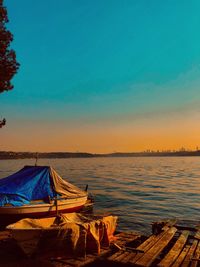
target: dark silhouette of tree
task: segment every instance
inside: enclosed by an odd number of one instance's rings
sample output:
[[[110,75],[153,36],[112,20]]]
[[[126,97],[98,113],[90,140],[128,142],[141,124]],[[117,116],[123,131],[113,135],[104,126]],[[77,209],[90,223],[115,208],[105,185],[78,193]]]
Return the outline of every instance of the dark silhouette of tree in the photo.
[[[2,128],[6,123],[6,119],[5,118],[1,121],[0,122],[0,128]]]
[[[11,80],[16,73],[19,67],[19,63],[16,60],[16,55],[14,50],[10,48],[10,44],[13,40],[13,36],[11,32],[10,31],[6,29],[6,24],[8,21],[7,10],[3,5],[3,0],[0,0],[0,93],[13,89],[13,85],[11,84]],[[5,125],[6,121],[4,118],[0,123],[0,128],[4,125]]]

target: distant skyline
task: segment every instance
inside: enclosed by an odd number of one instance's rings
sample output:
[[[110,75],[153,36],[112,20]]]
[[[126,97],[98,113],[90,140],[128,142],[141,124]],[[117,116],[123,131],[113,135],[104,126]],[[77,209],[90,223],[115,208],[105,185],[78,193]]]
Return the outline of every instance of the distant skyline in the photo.
[[[10,22],[7,26],[14,36],[12,46],[15,50],[21,66],[13,81],[14,87],[12,91],[0,94],[0,120],[6,116],[8,124],[0,130],[0,150],[27,151],[79,151],[95,153],[107,153],[115,151],[126,152],[132,151],[178,149],[182,147],[194,150],[200,143],[200,38],[199,34],[200,22],[200,2],[196,0],[154,1],[142,0],[103,0],[99,1],[61,0],[56,2],[52,0],[22,0],[18,1],[4,0]]]

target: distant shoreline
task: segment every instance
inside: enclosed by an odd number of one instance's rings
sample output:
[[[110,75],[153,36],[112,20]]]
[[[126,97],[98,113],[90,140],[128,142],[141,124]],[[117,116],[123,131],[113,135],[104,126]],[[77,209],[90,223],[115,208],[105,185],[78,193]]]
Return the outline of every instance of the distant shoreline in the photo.
[[[200,156],[200,150],[196,150],[198,151],[165,151],[157,152],[153,151],[141,152],[132,152],[128,153],[124,152],[119,152],[104,154],[89,153],[79,152],[38,152],[40,153],[32,152],[22,152],[4,151],[0,151],[0,160],[11,159],[25,159],[36,158],[36,154],[39,158],[49,158],[47,159],[54,158],[85,158],[116,157],[175,157],[196,156]]]

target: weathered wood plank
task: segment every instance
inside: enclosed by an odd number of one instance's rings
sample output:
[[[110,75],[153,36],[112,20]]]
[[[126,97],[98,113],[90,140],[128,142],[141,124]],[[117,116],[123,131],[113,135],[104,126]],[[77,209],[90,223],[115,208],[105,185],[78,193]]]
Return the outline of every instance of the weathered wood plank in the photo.
[[[138,246],[138,249],[142,250],[146,249],[144,248],[146,247],[157,239],[157,236],[156,235],[152,235],[147,239],[146,239],[142,244]]]
[[[124,251],[123,253],[116,258],[115,257],[115,261],[122,262],[122,260],[128,256],[129,254],[130,256],[130,252]]]
[[[120,262],[125,263],[130,263],[132,264],[138,260],[143,254],[145,252],[155,244],[165,233],[164,231],[158,235],[152,235],[147,239],[140,245],[137,247],[137,251],[133,252],[130,252],[130,254]],[[143,251],[143,253],[140,252],[141,251]]]
[[[137,249],[146,251],[151,247],[157,242],[158,242],[158,240],[162,238],[162,237],[166,232],[167,231],[163,231],[158,235],[152,235],[140,245],[137,248]]]
[[[140,250],[145,252],[155,244],[165,233],[165,231],[162,232],[158,235],[152,235],[147,239],[140,245],[137,248],[139,252]],[[134,264],[141,256],[142,258],[143,253],[130,253],[128,257],[127,255],[127,258],[123,260],[123,262],[131,264]]]
[[[200,242],[199,242],[196,249],[194,256],[192,259],[191,263],[191,267],[197,267],[198,266],[198,262],[200,258]]]
[[[200,230],[198,230],[195,235],[194,238],[199,239],[200,241]]]
[[[122,254],[124,253],[124,250],[120,250],[118,251],[109,257],[108,258],[109,261],[113,261]]]
[[[158,235],[152,235],[140,245],[136,248],[139,250],[140,250],[144,251],[144,253],[147,251],[153,246],[164,236],[167,231],[163,231]],[[125,261],[125,262],[129,264],[133,264],[138,260],[145,254],[141,253],[137,253],[133,254],[133,253],[129,255]]]
[[[183,248],[186,243],[190,232],[188,231],[183,231],[182,233],[174,245],[168,253],[158,265],[160,267],[168,267],[172,265],[181,252]]]
[[[198,240],[194,240],[184,260],[182,264],[182,267],[186,267],[189,266],[190,263],[193,257],[193,255],[196,249],[198,242]]]
[[[136,255],[138,253],[143,253],[143,251],[141,251],[136,248],[132,248],[126,247],[128,248],[124,248],[115,253],[108,258],[107,260],[112,261],[120,261],[124,258],[130,255]]]
[[[139,246],[136,248],[139,250],[143,250],[148,244],[149,246],[149,243],[154,241],[156,237],[157,239],[158,237],[154,235],[151,235],[150,237]],[[114,260],[118,261],[117,258],[121,256],[124,252],[124,249],[123,249],[119,251],[118,251],[109,257],[108,258],[107,260],[110,261],[116,261]],[[123,262],[128,262],[129,259],[130,261],[130,259],[135,257],[136,255],[137,257],[139,253],[141,257],[141,253],[135,252],[135,251],[133,252],[129,252],[125,260],[123,257],[122,263]],[[162,234],[163,236],[163,233]]]
[[[158,242],[145,253],[143,255],[140,259],[136,261],[136,265],[141,266],[149,267],[152,263],[156,258],[168,244],[171,240],[175,234],[177,230],[175,227],[172,227],[167,231],[165,233]]]
[[[135,252],[130,252],[129,255],[128,255],[124,258],[121,260],[122,265],[123,264],[127,263],[138,254]]]
[[[119,254],[118,252],[118,254],[116,253],[111,257],[108,258],[108,260],[117,262],[124,263],[128,261],[130,259],[134,257],[136,257],[134,256],[140,253],[144,253],[140,251],[137,251],[139,250],[133,248],[133,249],[128,248],[130,249],[128,250],[122,250],[122,253]]]
[[[135,256],[134,252],[126,251],[126,247],[125,246],[128,242],[132,242],[141,237],[140,235],[133,233],[119,233],[117,236],[116,234],[117,240],[115,243],[120,247],[123,248],[112,255],[107,259],[110,261],[118,261],[124,258],[124,253],[127,252],[126,255],[130,255],[128,254],[133,253]]]
[[[177,267],[181,266],[182,263],[188,252],[190,248],[191,247],[187,245],[182,251],[181,253],[174,263],[171,267]]]

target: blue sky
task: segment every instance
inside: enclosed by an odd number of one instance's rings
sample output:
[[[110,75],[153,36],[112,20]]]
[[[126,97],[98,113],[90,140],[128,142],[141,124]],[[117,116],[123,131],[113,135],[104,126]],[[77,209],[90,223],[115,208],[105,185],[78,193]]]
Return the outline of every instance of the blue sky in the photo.
[[[58,129],[66,130],[69,125],[72,131],[75,124],[83,125],[87,132],[87,126],[114,124],[120,123],[122,128],[124,123],[132,125],[133,120],[137,121],[150,116],[152,121],[156,121],[159,114],[159,122],[163,118],[174,116],[174,124],[184,112],[199,112],[198,107],[200,96],[199,84],[200,80],[200,37],[199,33],[200,23],[200,2],[196,0],[153,1],[135,0],[124,1],[120,0],[83,1],[77,0],[61,0],[57,1],[49,0],[23,0],[17,1],[5,0],[10,21],[8,27],[14,35],[14,41],[12,46],[16,51],[18,60],[22,66],[13,81],[15,87],[14,90],[0,95],[0,108],[1,116],[6,117],[12,126],[8,124],[4,134],[9,136],[9,129],[13,132],[13,127],[26,128],[29,122],[36,128],[41,126],[43,122],[56,123]],[[20,150],[11,138],[6,137],[5,150],[11,148]],[[20,141],[24,150],[32,148]],[[129,149],[134,151],[134,143]],[[49,149],[57,150],[56,145]],[[89,149],[95,151],[95,145]],[[58,134],[57,138],[65,139]],[[40,150],[47,149],[47,145]],[[67,128],[62,128],[65,123]],[[19,136],[23,133],[18,131]]]

